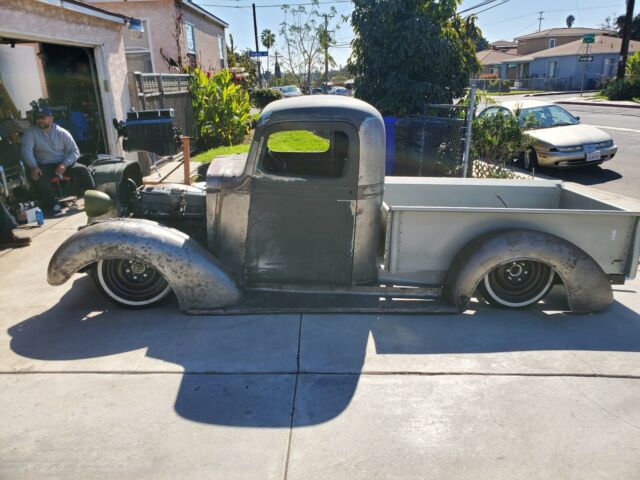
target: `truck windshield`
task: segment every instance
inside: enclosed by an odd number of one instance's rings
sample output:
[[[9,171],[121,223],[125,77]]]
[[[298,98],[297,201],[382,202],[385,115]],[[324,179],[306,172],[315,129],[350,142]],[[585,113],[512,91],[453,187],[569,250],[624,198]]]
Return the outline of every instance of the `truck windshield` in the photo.
[[[314,129],[312,130],[290,130],[275,132],[268,136],[265,148],[260,161],[260,169],[267,173],[281,175],[319,177],[342,177],[349,153],[349,139],[346,133],[330,129]]]
[[[537,129],[571,125],[575,125],[580,122],[568,112],[560,107],[555,105],[546,105],[544,106],[522,109],[518,115],[518,119],[521,126],[530,129]]]

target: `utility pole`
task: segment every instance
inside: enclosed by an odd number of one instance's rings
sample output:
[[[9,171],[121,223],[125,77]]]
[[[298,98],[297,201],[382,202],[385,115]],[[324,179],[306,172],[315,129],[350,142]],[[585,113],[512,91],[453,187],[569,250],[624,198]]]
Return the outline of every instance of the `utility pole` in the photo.
[[[255,40],[256,52],[259,52],[258,33],[257,27],[256,12],[256,8],[255,3],[252,4],[253,16],[254,30]],[[258,63],[258,71],[259,87],[262,88],[262,79],[261,68],[260,57],[257,57]]]
[[[325,37],[324,42],[325,40],[325,93],[329,92],[328,91],[328,76],[329,72],[328,67],[328,48],[329,44],[328,21],[328,15],[326,14],[324,15],[325,27]]]
[[[545,11],[540,11],[539,14],[539,25],[538,32],[542,31],[541,30],[541,24],[544,19],[542,16],[544,12]]]
[[[634,7],[635,0],[627,0],[626,7],[627,5],[623,34],[623,38],[621,48],[617,74],[617,79],[621,81],[625,77],[629,46]]]

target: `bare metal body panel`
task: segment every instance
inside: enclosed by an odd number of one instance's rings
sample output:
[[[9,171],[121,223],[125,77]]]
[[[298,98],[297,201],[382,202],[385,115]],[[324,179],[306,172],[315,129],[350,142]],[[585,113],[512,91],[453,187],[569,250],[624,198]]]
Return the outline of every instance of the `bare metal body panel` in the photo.
[[[387,232],[385,263],[385,275],[391,274],[395,278],[407,278],[429,284],[441,284],[450,269],[452,261],[467,243],[480,236],[493,231],[508,229],[529,229],[552,234],[569,242],[587,253],[607,275],[623,275],[633,279],[638,266],[640,204],[631,201],[623,206],[614,203],[611,195],[601,193],[593,189],[577,188],[561,182],[457,179],[427,179],[394,177],[387,179],[385,186],[385,209]]]
[[[450,304],[465,308],[483,277],[496,267],[514,260],[530,260],[541,261],[552,267],[562,280],[567,292],[567,298],[569,306],[573,312],[580,313],[598,312],[607,308],[613,301],[613,295],[608,277],[596,262],[586,253],[574,245],[556,236],[532,230],[516,229],[512,230],[498,230],[475,238],[470,242],[457,254],[448,271],[444,286],[444,297]]]
[[[181,309],[186,312],[197,310],[218,308],[240,302],[242,298],[242,293],[220,263],[199,244],[183,233],[148,220],[119,218],[98,222],[85,227],[65,241],[54,254],[49,264],[48,273],[48,282],[52,285],[60,285],[66,281],[76,272],[100,260],[129,258],[141,261],[157,269],[165,278],[175,293]]]

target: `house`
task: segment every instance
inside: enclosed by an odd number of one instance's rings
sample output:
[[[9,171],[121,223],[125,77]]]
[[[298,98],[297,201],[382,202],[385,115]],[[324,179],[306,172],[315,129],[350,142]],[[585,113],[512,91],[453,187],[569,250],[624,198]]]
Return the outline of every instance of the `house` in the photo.
[[[607,30],[583,28],[553,28],[515,38],[516,46],[505,41],[493,42],[491,50],[477,52],[477,57],[482,66],[481,77],[490,74],[498,74],[500,79],[510,81],[512,88],[550,90],[595,89],[605,81],[615,76],[622,40],[615,36],[615,32]],[[631,41],[629,49],[630,54],[640,50],[640,42]],[[591,44],[584,43],[583,39],[585,35],[595,35],[595,43]]]
[[[614,37],[618,34],[614,31],[590,28],[552,28],[514,38],[514,40],[517,44],[517,54],[523,56],[564,45],[582,39],[584,35],[593,34],[603,36],[610,36]]]
[[[540,83],[542,79],[557,84],[559,89],[581,89],[584,85],[584,89],[593,89],[606,80],[615,77],[622,43],[622,38],[606,36],[596,36],[593,44],[583,43],[582,39],[553,48],[532,54],[533,59],[528,64],[529,77]],[[629,48],[629,55],[640,50],[640,41],[630,41]],[[588,62],[580,62],[584,60],[592,60]]]
[[[142,20],[144,31],[141,38],[137,39],[126,37],[124,44],[128,70],[146,73],[177,73],[182,71],[182,67],[198,66],[209,71],[217,71],[227,66],[226,55],[225,30],[229,25],[209,11],[189,0],[85,0],[97,6],[115,11],[130,17]]]
[[[117,132],[110,126],[113,118],[123,118],[130,106],[127,81],[127,66],[123,38],[131,19],[125,15],[78,0],[51,1],[47,0],[3,0],[0,27],[0,125],[4,142],[19,142],[18,132],[27,126],[32,102],[45,98],[54,112],[56,121],[70,130],[83,153],[100,153],[123,154],[117,139]]]

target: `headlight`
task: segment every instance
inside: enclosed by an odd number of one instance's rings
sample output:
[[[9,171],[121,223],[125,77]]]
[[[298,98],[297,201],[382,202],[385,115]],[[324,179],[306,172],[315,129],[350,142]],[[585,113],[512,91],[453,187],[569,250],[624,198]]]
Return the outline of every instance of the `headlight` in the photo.
[[[613,146],[613,140],[607,140],[609,141],[601,142],[595,145],[597,149],[608,148]]]
[[[575,152],[579,152],[583,150],[583,146],[574,146],[570,147],[556,147],[557,152],[568,153]]]

